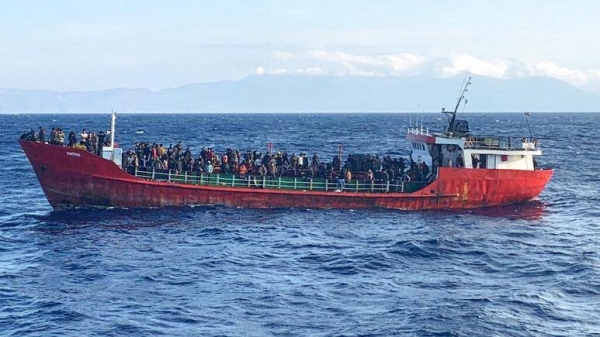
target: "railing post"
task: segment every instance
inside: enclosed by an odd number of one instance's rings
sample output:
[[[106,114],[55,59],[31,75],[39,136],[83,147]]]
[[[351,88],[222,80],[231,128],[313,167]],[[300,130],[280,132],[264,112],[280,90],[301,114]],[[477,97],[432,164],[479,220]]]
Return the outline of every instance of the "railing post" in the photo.
[[[372,193],[374,189],[374,181],[371,181],[371,188],[370,189]]]
[[[297,188],[297,179],[298,178],[294,177],[294,184],[293,189],[296,190]]]
[[[265,188],[266,180],[266,176],[262,176],[262,186],[263,190]]]
[[[328,179],[325,179],[325,191],[328,191],[328,186],[329,182],[328,184]]]
[[[231,186],[234,187],[235,187],[235,177],[236,177],[234,173],[232,176]]]
[[[155,180],[155,169],[153,166],[152,171],[152,180]]]
[[[218,174],[216,174],[216,184],[218,187],[219,183],[220,175]]]
[[[388,179],[386,182],[386,190],[384,191],[389,192],[389,188],[390,184]]]
[[[184,174],[184,183],[186,183],[187,185],[188,180],[187,171],[185,171]]]
[[[313,188],[313,180],[311,177],[309,184],[309,189],[312,190]]]
[[[404,193],[404,181],[402,181],[401,188],[401,192]]]
[[[172,170],[168,169],[168,180],[166,181],[171,182],[171,171]]]
[[[279,176],[278,179],[278,183],[277,188],[280,189],[281,189],[281,176]]]
[[[360,191],[359,190],[359,183],[357,179],[356,181],[356,192]]]

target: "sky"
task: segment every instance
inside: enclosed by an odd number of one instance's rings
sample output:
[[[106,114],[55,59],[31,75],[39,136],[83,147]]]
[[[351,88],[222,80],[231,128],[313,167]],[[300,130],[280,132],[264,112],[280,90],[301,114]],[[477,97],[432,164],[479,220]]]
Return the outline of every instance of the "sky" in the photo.
[[[0,88],[11,88],[68,91],[84,91],[117,88],[147,88],[158,90],[194,83],[234,80],[254,75],[379,77],[427,76],[440,77],[462,76],[465,72],[502,79],[530,77],[546,77],[562,80],[586,91],[600,92],[600,1],[513,0],[463,1],[428,0],[314,1],[254,1],[56,0],[1,0],[0,8]]]

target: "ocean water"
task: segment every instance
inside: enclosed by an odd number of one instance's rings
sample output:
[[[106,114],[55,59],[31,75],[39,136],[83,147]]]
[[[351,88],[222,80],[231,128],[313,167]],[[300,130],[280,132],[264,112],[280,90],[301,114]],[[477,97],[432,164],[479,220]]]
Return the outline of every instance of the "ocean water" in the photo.
[[[142,336],[146,335],[271,336],[584,336],[600,334],[600,146],[600,114],[537,114],[530,116],[532,134],[540,139],[544,153],[539,164],[556,169],[553,179],[538,199],[525,204],[470,211],[311,210],[302,208],[257,210],[215,206],[138,210],[116,209],[54,212],[49,205],[26,158],[16,141],[22,131],[30,128],[59,126],[68,131],[109,129],[109,115],[0,115],[0,143],[4,153],[0,184],[0,336]],[[314,153],[329,161],[342,144],[344,153],[372,153],[408,156],[405,128],[416,123],[430,129],[443,128],[446,119],[440,114],[325,114],[121,115],[117,118],[117,143],[128,149],[135,141],[182,142],[197,154],[201,147],[252,149],[266,151],[266,143],[273,142],[275,150]],[[529,134],[523,114],[465,114],[474,133],[521,136]]]

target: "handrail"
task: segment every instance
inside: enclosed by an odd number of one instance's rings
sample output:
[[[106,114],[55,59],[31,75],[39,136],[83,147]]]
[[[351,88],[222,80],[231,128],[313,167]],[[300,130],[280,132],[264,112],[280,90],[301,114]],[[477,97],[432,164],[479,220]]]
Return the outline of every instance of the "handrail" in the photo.
[[[498,150],[512,150],[531,151],[535,151],[539,149],[540,143],[538,139],[526,137],[491,137],[480,136],[476,137],[466,137],[464,143],[464,149],[475,149]]]
[[[355,179],[349,182],[345,182],[343,188],[336,179],[286,177],[277,177],[255,176],[251,175],[243,176],[232,174],[208,174],[202,173],[199,175],[193,172],[174,173],[169,170],[146,170],[135,168],[133,175],[142,179],[175,183],[209,186],[230,187],[238,187],[272,189],[289,190],[342,192],[371,193],[382,193],[393,192],[408,193],[413,192],[422,188],[430,183],[423,181],[415,182],[389,181],[376,181],[366,182]]]

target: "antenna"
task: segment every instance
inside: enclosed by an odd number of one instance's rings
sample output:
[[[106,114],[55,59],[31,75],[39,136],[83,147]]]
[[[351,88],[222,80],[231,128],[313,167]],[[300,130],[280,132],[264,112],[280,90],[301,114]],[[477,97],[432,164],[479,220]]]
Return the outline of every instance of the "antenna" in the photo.
[[[448,127],[447,132],[451,133],[454,131],[454,127],[456,114],[464,98],[464,105],[469,101],[465,98],[465,94],[468,90],[468,87],[471,83],[471,76],[468,76],[468,72],[464,78],[454,111],[450,112],[443,109],[442,112],[448,116],[450,120]]]
[[[527,122],[527,124],[530,136],[530,139],[533,139],[532,132],[530,126],[529,120],[528,119],[530,115],[530,112],[525,112],[524,114],[526,122]]]
[[[114,159],[114,151],[115,145],[114,147],[115,128],[116,116],[116,112],[113,108],[111,115],[111,135],[110,133],[111,139],[110,145],[111,151],[111,160]]]

